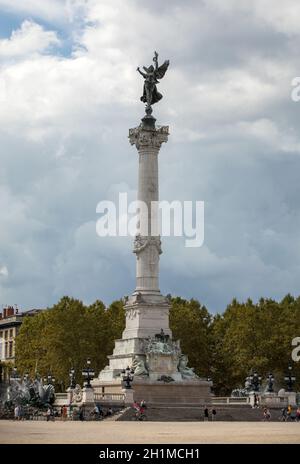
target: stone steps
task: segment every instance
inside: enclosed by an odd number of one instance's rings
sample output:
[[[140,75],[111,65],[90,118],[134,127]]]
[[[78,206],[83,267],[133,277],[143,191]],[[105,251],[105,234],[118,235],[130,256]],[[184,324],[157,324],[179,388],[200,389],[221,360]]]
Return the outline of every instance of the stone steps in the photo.
[[[151,406],[146,409],[146,416],[148,421],[177,422],[188,422],[192,421],[197,422],[204,420],[204,416],[203,407],[188,406],[190,407],[183,406],[179,407],[166,406],[158,407],[157,405],[152,407]],[[214,406],[217,412],[216,421],[249,421],[251,422],[263,420],[263,409],[252,409],[249,405],[225,406]],[[134,420],[134,412],[133,408],[129,408],[116,420],[123,421],[129,421]],[[270,409],[271,415],[271,421],[278,421],[280,416],[280,409]],[[211,412],[209,415],[209,421],[211,421]],[[209,406],[210,412],[213,406]]]

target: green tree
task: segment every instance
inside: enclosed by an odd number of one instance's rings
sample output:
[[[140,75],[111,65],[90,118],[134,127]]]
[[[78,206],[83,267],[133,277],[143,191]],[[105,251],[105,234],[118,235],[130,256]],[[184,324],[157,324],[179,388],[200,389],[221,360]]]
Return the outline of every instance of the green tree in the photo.
[[[19,333],[16,338],[16,364],[21,373],[27,372],[32,376],[39,370],[46,374],[46,370],[48,367],[48,363],[46,359],[47,353],[45,338],[45,330],[49,316],[48,311],[44,311],[33,317],[28,316],[24,318]]]
[[[297,336],[299,325],[300,315],[299,301],[288,295],[280,302],[269,299],[262,299],[255,305],[250,299],[245,303],[239,303],[235,298],[223,314],[215,317],[212,326],[214,378],[216,389],[219,394],[228,394],[233,388],[244,385],[246,376],[253,370],[257,370],[262,376],[265,382],[269,372],[276,374],[278,384],[284,386],[283,378],[288,365],[291,363],[292,339]],[[299,372],[299,366],[294,364],[294,371]]]
[[[112,352],[114,338],[120,338],[124,325],[124,310],[121,302],[115,302],[106,310],[104,305],[100,300],[89,306],[85,306],[81,301],[64,296],[57,304],[33,317],[26,317],[16,340],[16,363],[21,372],[29,371],[32,376],[37,371],[43,376],[50,371],[61,383],[61,388],[65,390],[69,381],[69,370],[73,366],[76,373],[76,381],[82,383],[81,371],[86,364],[87,357],[91,358],[93,368],[97,374],[107,363],[107,355]]]
[[[170,322],[170,326],[175,340],[180,340],[182,352],[188,356],[190,366],[195,368],[195,372],[201,376],[209,376],[211,369],[211,330],[210,332],[211,317],[207,309],[196,300],[192,299],[190,301],[177,297],[171,299]]]
[[[244,385],[246,376],[253,370],[257,370],[265,380],[269,372],[275,374],[279,387],[285,386],[283,378],[289,364],[293,364],[293,371],[300,382],[300,363],[292,363],[291,356],[293,338],[300,336],[300,297],[296,298],[288,294],[279,303],[272,299],[261,298],[255,305],[250,299],[241,303],[234,299],[227,307],[223,314],[211,316],[206,308],[194,299],[186,300],[179,297],[171,298],[170,326],[175,340],[180,340],[182,352],[188,355],[190,366],[195,368],[196,373],[201,376],[212,375],[216,394],[223,395],[229,394],[233,388]],[[62,381],[61,388],[65,390],[69,381],[69,370],[72,365],[76,372],[76,381],[82,384],[81,370],[86,364],[86,359],[90,357],[96,374],[107,364],[107,356],[112,353],[115,339],[121,338],[125,325],[125,313],[122,300],[114,301],[107,309],[100,300],[87,307],[79,300],[63,297],[57,304],[33,317],[25,317],[16,341],[16,364],[21,373],[27,371],[33,376],[38,371],[43,377],[50,371],[58,380]]]

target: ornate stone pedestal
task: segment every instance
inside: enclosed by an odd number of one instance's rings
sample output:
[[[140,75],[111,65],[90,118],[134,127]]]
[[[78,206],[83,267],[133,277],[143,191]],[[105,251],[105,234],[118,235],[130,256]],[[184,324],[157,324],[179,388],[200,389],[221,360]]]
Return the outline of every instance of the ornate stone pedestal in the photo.
[[[122,389],[122,391],[124,394],[124,402],[125,406],[131,406],[133,404],[134,400],[134,390],[132,389]]]
[[[82,392],[82,404],[94,404],[94,393],[93,388],[89,387],[83,387]]]
[[[285,392],[284,390],[280,390],[278,393],[272,392],[273,393],[265,392],[260,395],[260,404],[264,406],[275,407],[280,407],[287,406],[289,405],[294,406],[298,405],[296,400],[297,396],[295,392]]]

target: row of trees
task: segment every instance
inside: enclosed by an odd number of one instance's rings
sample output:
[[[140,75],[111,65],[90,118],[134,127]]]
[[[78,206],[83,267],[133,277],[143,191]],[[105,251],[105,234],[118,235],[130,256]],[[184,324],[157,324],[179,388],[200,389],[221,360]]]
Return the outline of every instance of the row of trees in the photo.
[[[27,371],[32,376],[37,372],[44,377],[49,371],[62,382],[60,387],[64,390],[68,384],[70,367],[74,367],[76,374],[76,382],[82,383],[81,371],[86,365],[87,357],[91,358],[92,365],[97,373],[107,364],[107,355],[112,353],[115,339],[120,337],[125,326],[125,319],[122,301],[115,301],[107,310],[100,300],[87,307],[80,301],[65,296],[53,307],[41,312],[35,316],[25,318],[16,340],[16,364],[20,372]]]
[[[170,324],[174,339],[180,339],[182,350],[189,358],[189,363],[200,376],[210,376],[214,380],[215,393],[223,395],[228,394],[233,388],[244,385],[245,378],[251,370],[257,370],[264,378],[271,371],[280,382],[286,371],[287,367],[291,363],[292,339],[300,336],[300,299],[287,295],[280,303],[270,299],[262,299],[255,305],[250,299],[243,304],[234,299],[223,314],[211,315],[207,309],[196,300],[187,300],[177,297],[171,299]],[[21,372],[27,371],[32,375],[37,371],[43,376],[50,370],[54,376],[62,381],[61,388],[65,389],[68,384],[69,369],[73,365],[77,374],[77,382],[82,383],[81,371],[85,364],[87,357],[91,358],[93,366],[98,373],[107,363],[107,355],[112,353],[115,339],[121,338],[125,325],[125,313],[122,301],[115,301],[107,309],[100,300],[89,306],[85,306],[81,301],[65,297],[54,306],[30,318],[25,318],[16,341],[16,364]],[[300,365],[293,363],[293,370],[300,381]]]

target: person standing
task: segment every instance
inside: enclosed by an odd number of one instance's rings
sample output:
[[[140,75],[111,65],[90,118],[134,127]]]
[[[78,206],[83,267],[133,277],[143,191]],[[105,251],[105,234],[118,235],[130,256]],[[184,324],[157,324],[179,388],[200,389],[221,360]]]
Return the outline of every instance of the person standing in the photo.
[[[216,419],[216,415],[217,413],[215,408],[213,408],[212,411],[212,421],[215,421]]]
[[[271,417],[271,415],[269,409],[265,407],[263,411],[263,420],[266,421],[270,421]]]
[[[259,406],[258,401],[258,397],[256,393],[254,393],[254,401],[253,408],[258,408]]]
[[[135,411],[139,409],[139,405],[136,400],[135,402],[134,400],[133,407],[133,408]]]
[[[67,411],[67,407],[65,404],[62,409],[62,420],[65,421],[66,421],[67,417],[68,409]]]
[[[99,417],[103,418],[104,417],[104,413],[101,405],[99,403],[98,407],[99,411]]]
[[[110,406],[107,411],[106,416],[112,416],[113,412],[112,408]]]
[[[285,406],[283,409],[282,407],[280,420],[282,421],[286,421],[287,417],[287,409]]]
[[[145,409],[147,408],[145,400],[143,400],[140,402],[140,406]]]
[[[95,420],[98,420],[100,416],[100,413],[98,405],[96,404],[93,411],[93,414],[95,418]]]
[[[51,410],[50,406],[49,406],[46,413],[46,418],[47,422],[50,421],[51,417]]]

